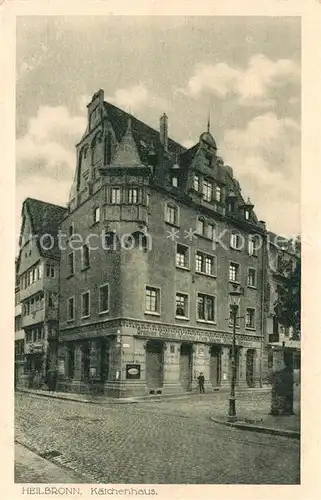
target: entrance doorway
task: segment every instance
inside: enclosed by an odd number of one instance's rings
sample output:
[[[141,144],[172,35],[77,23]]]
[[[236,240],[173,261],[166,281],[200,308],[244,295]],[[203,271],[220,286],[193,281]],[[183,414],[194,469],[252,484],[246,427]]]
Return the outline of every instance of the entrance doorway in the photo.
[[[255,350],[253,349],[248,349],[246,355],[246,379],[248,387],[253,387],[254,385],[254,368]]]
[[[148,341],[146,348],[146,382],[148,387],[155,389],[163,387],[163,357],[164,359],[163,350],[164,350],[163,343],[158,341]]]
[[[218,346],[213,346],[211,347],[210,358],[210,381],[213,387],[219,386],[221,383],[221,348]]]
[[[180,350],[180,382],[183,389],[187,391],[191,391],[192,387],[192,344],[182,344]]]

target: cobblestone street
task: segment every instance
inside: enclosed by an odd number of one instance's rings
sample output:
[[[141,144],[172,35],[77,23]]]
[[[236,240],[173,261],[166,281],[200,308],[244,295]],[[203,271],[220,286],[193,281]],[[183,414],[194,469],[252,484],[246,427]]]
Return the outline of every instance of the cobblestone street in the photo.
[[[76,473],[81,473],[86,481],[94,483],[212,484],[297,484],[299,480],[299,442],[292,439],[229,428],[212,422],[209,418],[211,414],[225,412],[227,394],[192,395],[191,398],[118,405],[96,405],[51,399],[27,394],[16,393],[15,435],[16,441],[43,452],[53,452],[60,463]],[[267,410],[269,402],[267,394],[239,394],[238,408],[242,411]]]

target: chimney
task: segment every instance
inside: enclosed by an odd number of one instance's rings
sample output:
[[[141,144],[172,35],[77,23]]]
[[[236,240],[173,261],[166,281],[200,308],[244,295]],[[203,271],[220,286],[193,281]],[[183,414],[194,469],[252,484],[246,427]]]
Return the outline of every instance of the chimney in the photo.
[[[168,118],[166,114],[164,113],[160,118],[160,141],[166,151],[168,148]]]

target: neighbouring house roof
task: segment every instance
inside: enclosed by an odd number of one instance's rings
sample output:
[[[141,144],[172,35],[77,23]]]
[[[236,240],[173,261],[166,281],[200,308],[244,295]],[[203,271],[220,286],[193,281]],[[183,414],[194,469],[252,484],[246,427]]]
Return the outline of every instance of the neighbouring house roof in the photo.
[[[59,226],[67,212],[67,208],[31,198],[27,198],[24,202],[24,206],[28,214],[29,214],[33,235],[37,237],[38,246],[41,255],[47,257],[58,257],[60,252],[58,245],[57,237]],[[54,239],[54,245],[51,249],[49,243],[45,243],[45,246],[40,244],[40,238],[46,234],[51,235]],[[44,247],[48,245],[48,249]]]

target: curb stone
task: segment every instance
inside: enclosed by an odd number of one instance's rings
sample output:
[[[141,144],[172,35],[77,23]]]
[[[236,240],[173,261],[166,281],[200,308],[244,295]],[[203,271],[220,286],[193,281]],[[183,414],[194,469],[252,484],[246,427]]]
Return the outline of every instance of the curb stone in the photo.
[[[264,433],[273,435],[277,435],[294,439],[300,440],[300,432],[291,430],[281,429],[274,428],[257,425],[250,424],[243,421],[233,422],[228,422],[223,419],[212,417],[209,418],[215,423],[244,430],[255,431],[253,432]]]

